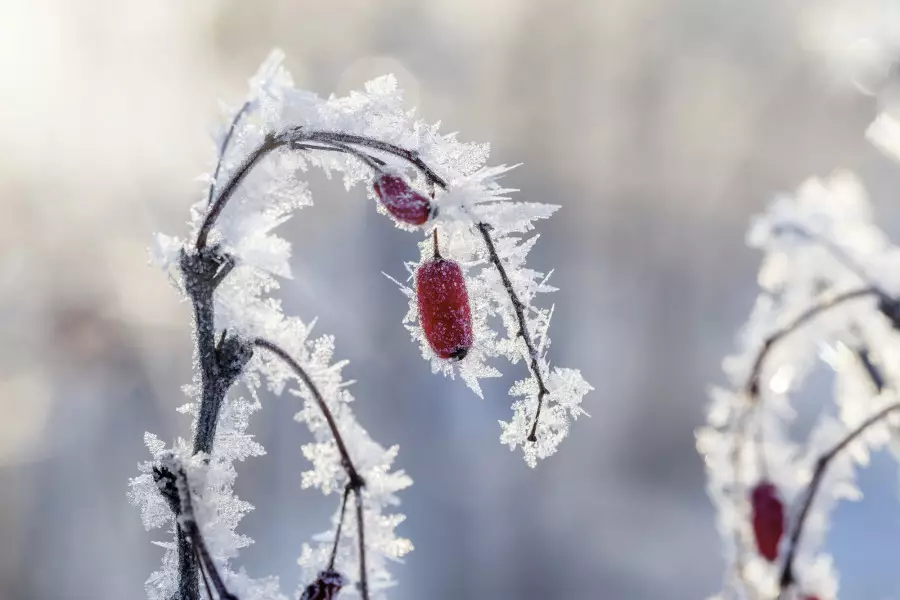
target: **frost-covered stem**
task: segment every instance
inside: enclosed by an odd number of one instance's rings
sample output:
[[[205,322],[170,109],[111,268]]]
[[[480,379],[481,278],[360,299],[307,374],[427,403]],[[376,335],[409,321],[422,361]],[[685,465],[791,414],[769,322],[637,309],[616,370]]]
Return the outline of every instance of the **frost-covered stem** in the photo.
[[[201,568],[200,571],[201,576],[207,596],[211,600],[213,599],[212,589],[208,578],[205,570]],[[194,559],[199,563],[201,562],[201,558],[195,546],[194,548]]]
[[[232,120],[229,128],[221,144],[215,169],[209,186],[207,204],[212,203],[216,184],[223,160],[229,144],[237,125],[243,116],[250,108],[251,102],[247,100],[235,114]]]
[[[215,338],[214,303],[213,296],[216,288],[234,267],[233,259],[219,253],[217,248],[209,248],[192,254],[182,253],[181,265],[186,291],[193,305],[196,336],[196,349],[201,371],[201,402],[196,427],[193,448],[194,453],[203,452],[208,454],[212,452],[219,412],[223,401],[228,391],[252,356],[252,346],[238,336],[223,334],[217,345]]]
[[[884,297],[883,293],[879,288],[872,286],[842,293],[828,300],[809,308],[788,325],[778,330],[766,338],[754,361],[746,386],[746,390],[751,400],[755,402],[759,396],[759,381],[764,361],[768,354],[776,343],[818,315],[844,303],[848,301],[863,297],[875,295]]]
[[[235,264],[232,258],[219,253],[217,248],[206,248],[195,253],[181,252],[181,267],[186,291],[192,303],[194,314],[196,352],[200,365],[201,389],[200,407],[196,423],[193,453],[212,453],[217,423],[221,406],[230,388],[252,356],[252,346],[238,336],[222,334],[217,345],[215,335],[214,303],[213,298],[216,288],[232,270]],[[197,564],[188,531],[179,525],[177,532],[179,564],[179,588],[180,600],[198,600]]]
[[[447,189],[448,183],[430,168],[419,156],[417,152],[383,141],[363,136],[337,131],[311,131],[302,134],[303,139],[313,141],[359,145],[390,154],[405,160],[420,170],[428,180],[443,189]]]
[[[197,251],[203,250],[206,246],[209,232],[230,198],[243,180],[256,164],[272,151],[289,143],[290,140],[281,135],[268,134],[262,143],[250,153],[232,175],[217,195],[199,229],[196,244]]]
[[[819,486],[824,477],[825,472],[831,461],[852,442],[869,428],[900,408],[900,402],[889,405],[873,415],[848,434],[839,442],[817,460],[815,469],[796,523],[789,539],[789,546],[780,580],[781,597],[794,582],[793,563],[806,520]]]
[[[333,416],[323,397],[311,378],[302,366],[289,355],[286,351],[276,344],[263,338],[255,338],[252,343],[257,347],[262,348],[274,354],[288,365],[303,382],[311,392],[316,403],[322,412],[334,438],[341,457],[341,463],[348,476],[348,485],[355,489],[364,487],[364,480],[358,473],[351,459]]]
[[[360,570],[359,579],[359,589],[361,597],[365,600],[369,599],[367,576],[365,536],[364,515],[362,492],[361,487],[355,487],[354,491],[356,499],[356,505],[359,557]]]
[[[364,522],[362,492],[365,482],[358,472],[350,457],[333,416],[323,397],[306,370],[283,349],[272,342],[261,338],[255,338],[252,343],[257,347],[262,348],[274,354],[288,365],[309,389],[316,403],[322,412],[330,429],[341,457],[341,463],[348,477],[347,491],[352,489],[356,496],[357,514],[357,524],[359,544],[360,576],[359,585],[362,598],[368,600],[368,592],[365,543],[364,536]],[[343,521],[344,507],[342,507],[341,524]],[[345,489],[345,502],[347,492]],[[338,536],[340,531],[339,525]]]
[[[438,259],[442,258],[439,250],[438,239],[438,230],[436,226],[433,230],[433,258]]]
[[[314,145],[298,143],[291,143],[290,148],[296,150],[309,150],[332,151],[351,155],[358,159],[376,172],[381,172],[381,167],[385,166],[385,162],[353,147],[339,142],[326,142],[331,145],[324,146],[322,145]]]
[[[347,501],[352,487],[348,485],[345,488],[342,498],[339,521],[336,529],[334,543],[328,565],[326,570],[331,571],[334,569],[338,546],[345,517]]]
[[[175,507],[176,521],[180,529],[185,532],[200,563],[208,575],[218,595],[221,600],[240,600],[234,594],[230,593],[222,580],[210,555],[195,518],[188,479],[185,471],[175,458],[170,456],[162,461],[162,466],[158,473],[158,482],[162,482],[161,490],[173,506],[172,497],[177,495],[177,503]]]
[[[536,433],[544,397],[549,393],[539,368],[539,357],[536,349],[529,334],[525,317],[525,305],[521,302],[503,265],[489,232],[491,228],[489,224],[481,222],[476,225],[484,240],[488,250],[490,260],[498,271],[503,284],[512,303],[518,322],[519,328],[518,335],[524,339],[530,360],[530,370],[538,386],[538,403],[532,427],[527,439],[531,442],[537,442]]]
[[[352,148],[348,144],[359,145],[388,153],[408,161],[422,172],[431,184],[435,184],[444,189],[448,188],[446,181],[434,172],[415,152],[396,145],[371,138],[337,131],[304,131],[299,127],[285,129],[276,134],[267,134],[263,142],[250,153],[232,175],[216,196],[199,229],[195,246],[198,251],[206,247],[210,231],[227,203],[242,181],[263,158],[274,150],[287,145],[294,149],[312,149],[344,152],[358,158],[377,171],[384,162]],[[307,146],[303,143],[309,141],[327,144],[332,147]],[[223,143],[223,154],[226,147]]]
[[[871,282],[871,278],[857,262],[840,247],[834,242],[826,237],[813,232],[798,224],[794,223],[781,223],[776,226],[777,232],[791,232],[799,236],[804,237],[818,244],[824,248],[839,262],[866,282]]]

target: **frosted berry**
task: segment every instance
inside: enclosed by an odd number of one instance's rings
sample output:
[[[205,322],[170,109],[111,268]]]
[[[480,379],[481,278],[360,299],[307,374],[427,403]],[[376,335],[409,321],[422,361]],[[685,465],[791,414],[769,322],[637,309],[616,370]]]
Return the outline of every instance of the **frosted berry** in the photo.
[[[332,600],[337,598],[338,594],[342,587],[346,585],[346,581],[342,575],[333,569],[328,569],[319,573],[316,579],[312,584],[308,585],[301,596],[300,600]]]
[[[462,271],[458,263],[441,257],[435,243],[435,256],[418,267],[416,274],[416,289],[420,322],[427,340],[432,349],[440,358],[460,360],[466,356],[472,345],[473,341],[470,305]]]
[[[400,177],[386,173],[380,173],[374,181],[373,187],[381,203],[388,212],[397,220],[412,225],[421,225],[427,221],[431,212],[431,202],[428,198],[414,190]]]
[[[770,562],[777,560],[779,544],[784,531],[784,509],[775,486],[769,482],[763,481],[754,487],[751,494],[752,516],[752,524],[757,547],[760,554]]]

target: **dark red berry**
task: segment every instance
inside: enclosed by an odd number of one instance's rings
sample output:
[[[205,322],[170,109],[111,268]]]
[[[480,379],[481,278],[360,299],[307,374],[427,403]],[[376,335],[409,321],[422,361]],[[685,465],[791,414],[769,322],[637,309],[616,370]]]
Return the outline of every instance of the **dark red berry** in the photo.
[[[376,178],[373,185],[375,191],[381,203],[392,216],[399,221],[413,225],[421,225],[427,221],[431,212],[431,203],[428,198],[414,190],[400,177],[386,173],[381,173]]]
[[[444,359],[461,359],[465,357],[472,345],[473,341],[470,305],[463,275],[459,264],[454,261],[442,258],[436,251],[436,256],[420,265],[416,274],[416,289],[420,321],[426,338],[435,354]]]
[[[774,562],[778,556],[778,547],[784,531],[784,509],[775,486],[769,482],[764,481],[756,485],[751,494],[752,516],[752,523],[757,546],[759,553],[770,562]]]
[[[808,594],[802,596],[801,600],[820,600],[820,599],[818,595],[808,595]]]

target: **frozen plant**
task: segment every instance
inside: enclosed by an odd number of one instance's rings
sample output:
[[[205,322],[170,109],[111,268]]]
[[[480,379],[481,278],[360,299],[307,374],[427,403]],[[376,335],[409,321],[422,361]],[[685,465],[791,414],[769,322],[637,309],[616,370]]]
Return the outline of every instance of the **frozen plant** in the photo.
[[[840,499],[857,500],[862,496],[855,483],[856,468],[867,465],[871,453],[886,448],[900,461],[900,251],[876,225],[862,182],[853,174],[842,170],[825,179],[811,178],[793,194],[780,196],[750,227],[747,244],[764,252],[758,278],[761,292],[738,340],[738,351],[722,364],[731,386],[712,388],[706,426],[697,432],[697,448],[704,457],[708,475],[708,492],[718,511],[718,524],[730,566],[723,591],[717,598],[834,600],[838,593],[838,575],[830,555],[823,549],[830,513]],[[895,6],[880,20],[870,18],[871,36],[860,39],[874,49],[880,78],[865,90],[878,96],[882,111],[867,131],[867,137],[890,157],[900,159],[900,128],[897,124],[896,65],[879,63],[894,55],[900,29]],[[792,399],[818,361],[834,373],[833,396],[825,401],[808,436],[800,442],[788,434],[798,414]]]
[[[175,540],[159,543],[165,550],[162,566],[145,585],[150,600],[196,600],[202,596],[244,600],[285,598],[275,578],[254,579],[233,565],[240,549],[253,541],[235,531],[240,520],[253,506],[234,495],[235,463],[265,451],[246,431],[250,416],[261,407],[256,392],[263,383],[277,395],[287,388],[303,402],[295,419],[307,425],[315,440],[302,448],[311,465],[301,484],[340,498],[329,530],[303,546],[299,560],[306,584],[290,596],[308,600],[332,598],[341,592],[379,599],[394,582],[387,566],[412,550],[412,544],[394,533],[404,517],[394,512],[398,493],[412,483],[407,474],[392,467],[399,449],[378,445],[354,417],[350,393],[341,373],[346,362],[333,360],[335,345],[332,336],[312,337],[312,325],[282,314],[280,303],[269,295],[290,275],[290,245],[272,231],[297,209],[313,204],[303,176],[311,165],[341,176],[347,190],[362,182],[381,213],[391,217],[399,228],[422,235],[419,261],[408,263],[414,288],[400,284],[411,305],[405,323],[434,371],[459,376],[480,396],[479,378],[500,375],[490,360],[500,356],[525,363],[528,377],[513,384],[513,417],[502,425],[501,440],[512,448],[521,447],[528,465],[555,452],[590,387],[576,370],[550,366],[548,329],[552,310],[535,306],[536,295],[552,291],[546,275],[527,268],[525,258],[534,244],[533,221],[551,216],[557,206],[511,201],[497,181],[509,168],[487,167],[488,145],[459,142],[405,111],[393,76],[370,81],[363,92],[325,99],[295,88],[276,50],[251,80],[249,97],[217,137],[218,158],[205,194],[191,209],[191,233],[185,240],[158,234],[151,255],[194,309],[195,379],[185,390],[190,400],[181,410],[192,416],[193,440],[178,438],[171,446],[149,433],[144,437],[151,456],[130,484],[130,499],[140,507],[146,528],[169,527]],[[228,395],[240,380],[248,397]]]

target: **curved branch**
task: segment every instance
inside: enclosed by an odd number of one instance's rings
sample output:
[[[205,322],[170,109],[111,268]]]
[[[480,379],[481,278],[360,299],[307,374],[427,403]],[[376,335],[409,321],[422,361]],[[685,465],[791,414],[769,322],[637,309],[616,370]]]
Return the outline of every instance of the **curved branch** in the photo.
[[[356,497],[357,524],[359,547],[360,573],[359,587],[361,595],[364,600],[369,600],[367,576],[362,489],[366,484],[353,464],[333,416],[320,392],[306,371],[283,349],[274,343],[262,338],[256,338],[252,343],[257,347],[262,348],[274,354],[288,365],[303,382],[311,392],[317,404],[325,417],[341,456],[341,464],[347,474],[349,482],[345,490],[341,513],[341,525],[343,522],[344,512],[348,491],[352,489]],[[329,568],[333,565],[341,526],[339,525]]]
[[[263,338],[257,338],[252,341],[254,346],[264,349],[274,354],[292,369],[298,377],[310,391],[316,403],[322,412],[334,438],[341,457],[341,463],[347,473],[349,481],[348,485],[354,489],[364,487],[364,480],[358,473],[349,455],[347,448],[339,431],[335,420],[322,395],[311,378],[302,366],[295,360],[282,348],[276,344]]]
[[[273,150],[286,145],[295,150],[319,150],[344,152],[358,158],[375,170],[379,170],[384,163],[379,159],[351,147],[357,145],[387,153],[405,160],[417,168],[424,174],[430,185],[436,185],[445,191],[449,185],[420,158],[417,152],[389,143],[363,136],[337,131],[305,131],[300,128],[288,128],[275,135],[268,135],[262,144],[253,150],[228,181],[211,206],[199,229],[196,246],[199,251],[205,247],[210,230],[232,195],[242,181],[258,162]],[[537,442],[536,434],[544,398],[549,393],[539,367],[539,356],[528,330],[525,315],[525,306],[520,300],[503,265],[490,234],[491,226],[484,222],[477,222],[476,226],[487,246],[490,261],[497,269],[512,304],[519,326],[519,335],[523,337],[528,351],[529,369],[538,386],[538,403],[534,421],[527,439],[531,442]],[[305,143],[313,141],[317,145],[309,145]]]
[[[789,546],[780,580],[780,589],[783,594],[794,582],[793,564],[797,548],[811,507],[817,491],[824,477],[825,471],[833,459],[852,442],[869,428],[900,408],[900,401],[886,407],[864,421],[827,452],[819,457],[796,524],[790,537]]]
[[[405,160],[420,170],[430,182],[445,190],[449,187],[447,182],[428,166],[419,156],[417,152],[383,141],[367,137],[339,131],[312,131],[303,134],[304,139],[314,141],[335,142],[358,145],[381,151],[398,157]]]
[[[883,292],[879,288],[872,286],[849,291],[838,295],[829,300],[813,306],[809,308],[788,325],[769,335],[765,340],[755,359],[745,389],[754,402],[759,397],[759,381],[764,360],[776,343],[818,315],[844,303],[852,300],[868,296],[883,296]]]
[[[291,141],[280,135],[276,136],[271,134],[266,136],[265,140],[246,158],[232,175],[216,197],[200,227],[196,243],[196,250],[203,250],[206,246],[209,232],[230,198],[243,180],[258,162],[272,151],[289,143]]]
[[[352,148],[348,144],[358,145],[381,151],[402,158],[420,170],[426,177],[430,184],[435,184],[443,189],[447,189],[447,183],[420,159],[416,152],[385,142],[362,136],[336,131],[305,131],[298,127],[284,129],[276,134],[268,134],[262,143],[252,151],[231,176],[212,203],[198,231],[196,249],[201,250],[206,247],[209,233],[228,201],[244,179],[263,158],[275,149],[288,145],[295,149],[312,149],[334,151],[340,151],[355,156],[377,171],[384,164],[381,160]],[[319,146],[304,146],[307,141],[323,143],[332,146],[327,148]]]

